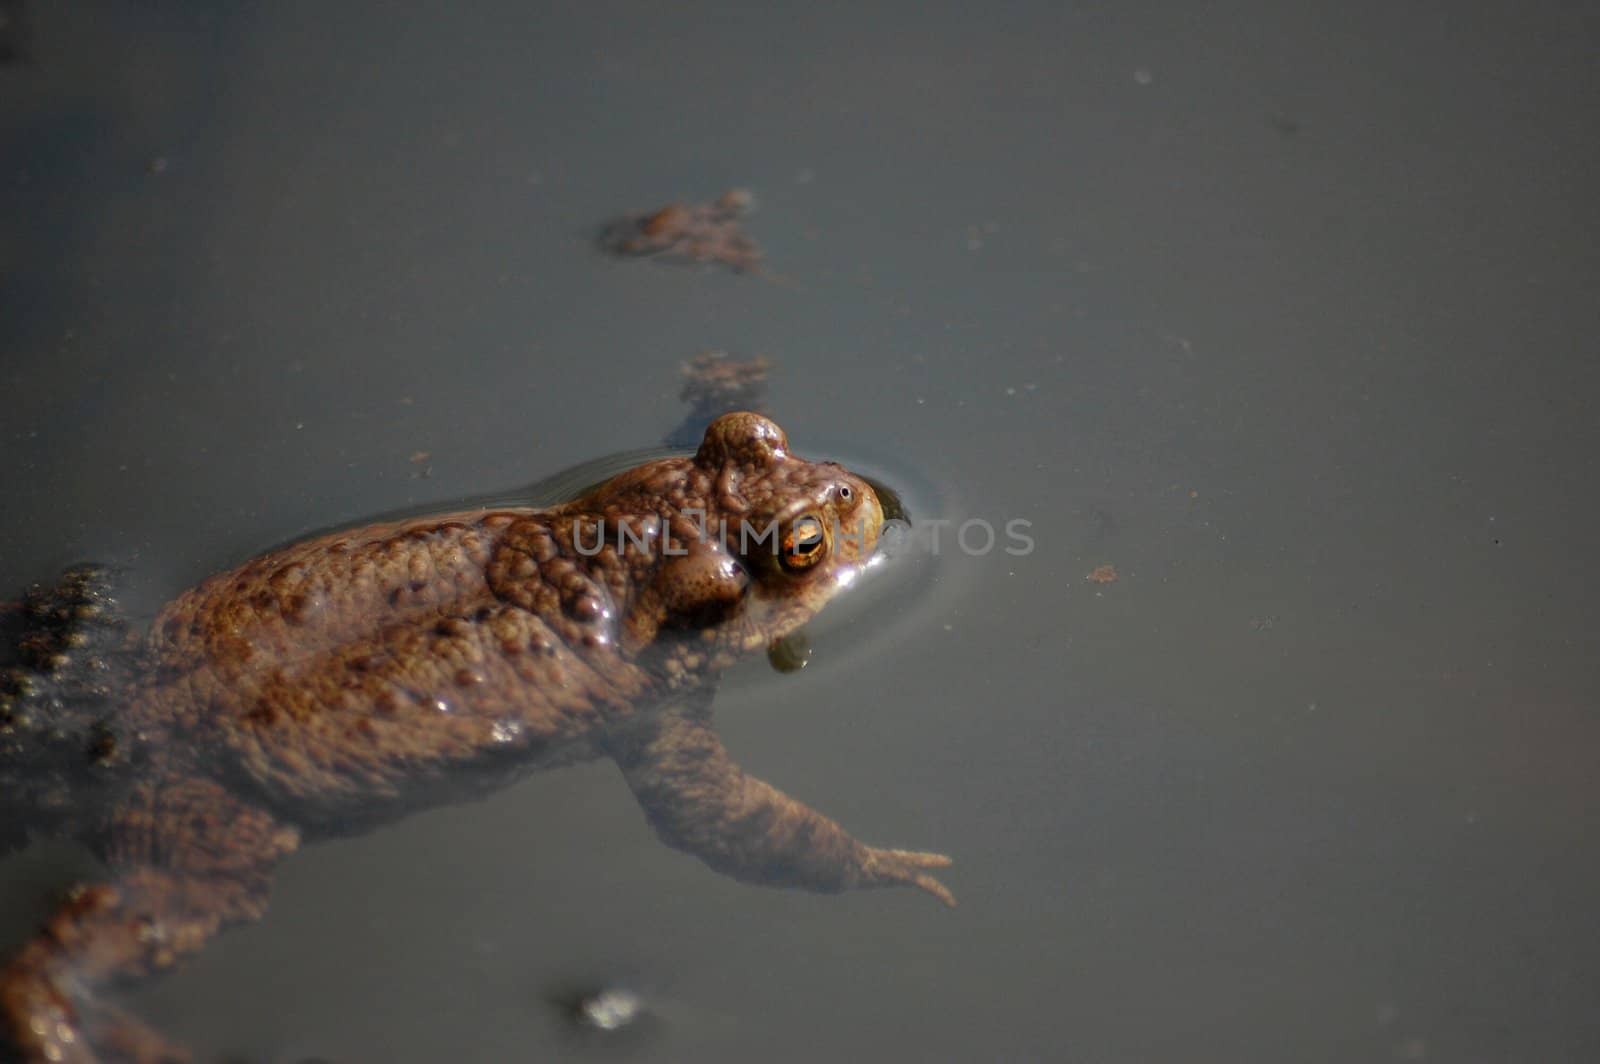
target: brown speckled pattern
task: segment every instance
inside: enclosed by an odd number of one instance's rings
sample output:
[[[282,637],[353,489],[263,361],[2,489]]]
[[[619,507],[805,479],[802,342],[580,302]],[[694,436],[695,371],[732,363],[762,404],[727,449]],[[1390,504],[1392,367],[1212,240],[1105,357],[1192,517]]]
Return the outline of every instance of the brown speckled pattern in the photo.
[[[458,513],[338,532],[265,554],[178,597],[153,622],[143,649],[152,665],[118,722],[130,742],[130,788],[91,833],[117,880],[83,891],[0,975],[0,1008],[10,1040],[25,1060],[95,1061],[94,1044],[136,1059],[164,1059],[170,1048],[142,1024],[97,1007],[92,987],[109,978],[155,970],[196,949],[225,924],[261,915],[273,866],[306,836],[348,831],[413,809],[483,793],[523,770],[602,756],[614,758],[662,840],[741,880],[822,891],[911,884],[953,905],[953,897],[927,870],[949,863],[942,856],[866,846],[829,819],[738,769],[710,729],[709,707],[717,674],[736,659],[791,634],[844,587],[869,556],[884,515],[870,486],[837,465],[792,457],[782,429],[762,416],[737,412],[713,421],[694,457],[658,460],[617,476],[582,498],[556,509]],[[832,529],[817,550],[780,561],[774,548],[802,515]],[[764,543],[741,534],[744,528],[776,533]]]

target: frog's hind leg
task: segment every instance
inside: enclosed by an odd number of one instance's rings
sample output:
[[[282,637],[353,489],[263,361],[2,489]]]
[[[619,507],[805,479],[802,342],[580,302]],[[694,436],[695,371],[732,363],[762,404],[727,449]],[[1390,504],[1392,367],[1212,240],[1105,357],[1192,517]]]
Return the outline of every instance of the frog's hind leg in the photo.
[[[182,1060],[186,1056],[134,1019],[96,1002],[97,991],[106,984],[157,972],[197,949],[227,924],[260,918],[267,905],[270,877],[276,863],[298,847],[299,833],[256,807],[244,803],[210,780],[195,778],[135,789],[106,824],[99,847],[114,874],[111,882],[81,888],[0,974],[0,1009],[5,1033],[25,1061],[90,1062],[105,1057],[143,1061]]]

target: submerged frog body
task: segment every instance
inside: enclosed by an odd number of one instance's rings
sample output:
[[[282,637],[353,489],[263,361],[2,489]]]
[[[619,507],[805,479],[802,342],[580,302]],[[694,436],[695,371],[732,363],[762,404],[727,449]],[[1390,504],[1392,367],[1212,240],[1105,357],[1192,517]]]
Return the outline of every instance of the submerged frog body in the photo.
[[[262,915],[274,865],[308,839],[356,830],[421,807],[483,794],[530,769],[602,757],[614,759],[660,837],[719,871],[746,881],[825,891],[910,884],[953,905],[953,897],[927,870],[950,863],[941,855],[868,847],[831,820],[738,769],[709,726],[710,697],[721,669],[789,635],[856,577],[872,552],[884,515],[871,486],[834,463],[812,463],[791,455],[783,431],[763,416],[736,412],[712,422],[695,456],[649,462],[556,509],[471,511],[338,532],[275,551],[203,583],[166,606],[145,635],[138,680],[108,726],[117,738],[101,745],[102,809],[78,826],[115,874],[111,882],[82,889],[0,974],[0,1008],[8,1038],[26,1060],[167,1059],[174,1053],[152,1030],[95,1002],[97,984],[166,967],[228,924]]]

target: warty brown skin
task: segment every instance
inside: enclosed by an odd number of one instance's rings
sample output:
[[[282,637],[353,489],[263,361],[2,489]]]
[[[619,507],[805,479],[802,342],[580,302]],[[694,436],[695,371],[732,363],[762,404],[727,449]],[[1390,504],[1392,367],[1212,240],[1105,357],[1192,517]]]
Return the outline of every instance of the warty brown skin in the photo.
[[[11,1043],[26,1061],[172,1060],[184,1055],[138,1021],[95,1002],[98,983],[162,969],[228,924],[262,915],[274,865],[308,838],[350,831],[423,807],[485,793],[528,769],[610,756],[663,840],[739,880],[822,891],[908,885],[955,903],[929,870],[949,864],[942,855],[869,847],[827,818],[739,769],[710,728],[710,703],[718,673],[740,657],[789,635],[852,581],[872,551],[884,515],[870,485],[833,463],[810,463],[790,454],[782,429],[760,415],[737,412],[714,421],[695,456],[647,463],[556,509],[459,513],[333,533],[267,554],[180,596],[156,618],[145,640],[150,667],[120,721],[144,755],[133,783],[89,834],[114,874],[111,882],[82,889],[0,974],[0,1015]]]

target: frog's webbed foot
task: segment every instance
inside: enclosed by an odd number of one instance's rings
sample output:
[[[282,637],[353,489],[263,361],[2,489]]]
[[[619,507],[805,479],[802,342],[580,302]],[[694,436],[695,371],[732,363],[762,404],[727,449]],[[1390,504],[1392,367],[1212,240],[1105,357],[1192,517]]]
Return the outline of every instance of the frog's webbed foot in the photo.
[[[116,882],[80,888],[0,974],[0,1017],[5,1037],[23,1061],[91,1062],[100,1058],[146,1062],[186,1060],[185,1054],[138,1021],[96,1001],[96,991],[108,982],[157,972],[198,949],[226,924],[258,918],[265,910],[271,871],[277,861],[298,847],[298,833],[207,780],[196,779],[137,789],[107,824],[102,848]]]
[[[928,871],[951,864],[945,855],[867,846],[853,837],[840,825],[761,780],[748,776],[736,765],[709,726],[709,694],[692,703],[630,724],[611,737],[609,749],[657,833],[668,845],[699,858],[715,870],[747,882],[828,892],[879,887],[914,886],[953,906],[955,896]]]

